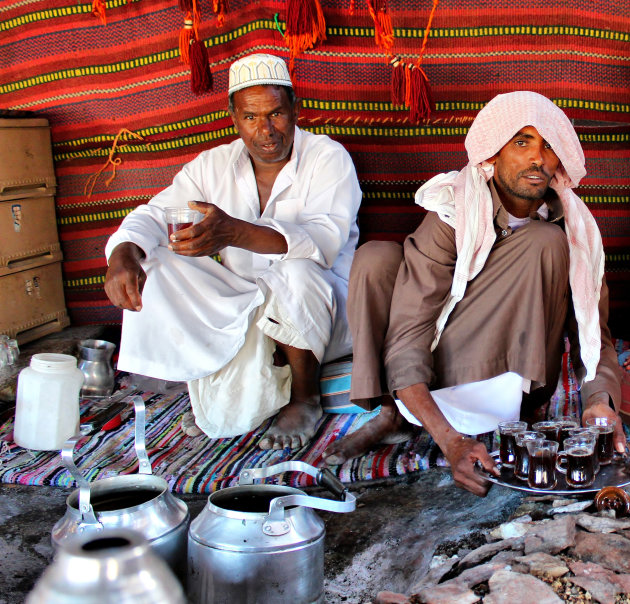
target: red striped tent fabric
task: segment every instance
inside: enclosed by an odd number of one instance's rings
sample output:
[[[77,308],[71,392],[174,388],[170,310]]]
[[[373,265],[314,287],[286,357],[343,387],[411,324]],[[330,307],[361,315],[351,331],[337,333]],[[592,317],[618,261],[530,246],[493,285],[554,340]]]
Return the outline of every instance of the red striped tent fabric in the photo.
[[[436,10],[422,62],[433,93],[436,108],[430,118],[411,124],[408,110],[391,104],[390,85],[391,70],[384,52],[374,43],[374,26],[365,0],[321,0],[326,23],[326,41],[296,58],[294,80],[303,104],[300,126],[314,132],[327,134],[345,144],[355,161],[364,193],[360,222],[363,240],[374,238],[402,240],[421,221],[422,213],[413,205],[413,194],[419,185],[438,172],[461,168],[467,162],[462,141],[476,112],[496,94],[519,89],[535,90],[549,97],[573,119],[586,153],[588,174],[578,191],[597,219],[603,235],[614,325],[623,326],[629,310],[630,250],[630,3],[599,0],[441,0]],[[212,0],[198,0],[202,15],[200,34],[210,58],[214,90],[196,97],[191,91],[189,69],[179,60],[178,37],[184,16],[176,0],[106,0],[107,25],[101,23],[86,0],[0,0],[0,110],[32,113],[50,119],[58,184],[56,202],[59,230],[64,256],[64,282],[67,306],[74,324],[120,322],[120,312],[108,303],[102,288],[106,266],[102,251],[107,238],[129,211],[169,184],[182,165],[204,149],[233,140],[235,134],[226,109],[227,70],[233,60],[256,50],[289,57],[284,38],[287,2],[231,0],[222,27],[212,12]],[[395,35],[394,51],[408,61],[417,59],[432,4],[431,0],[390,0],[388,4]],[[115,157],[121,160],[110,184],[111,164],[97,177],[91,196],[86,195],[86,183],[106,163],[114,138],[123,127],[143,138],[122,137]]]

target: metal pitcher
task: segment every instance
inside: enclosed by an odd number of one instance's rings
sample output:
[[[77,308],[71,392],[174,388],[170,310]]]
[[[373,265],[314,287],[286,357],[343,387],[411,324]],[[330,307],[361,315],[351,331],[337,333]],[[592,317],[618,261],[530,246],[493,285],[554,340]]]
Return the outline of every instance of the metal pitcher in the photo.
[[[319,469],[300,461],[290,461],[268,467],[241,471],[238,486],[221,490],[210,495],[206,507],[190,525],[188,545],[188,594],[192,602],[212,604],[319,604],[324,601],[324,522],[314,513],[312,508],[338,512],[349,512],[355,509],[356,499],[328,469]],[[253,484],[254,479],[265,478],[286,471],[303,471],[316,478],[317,483],[329,489],[339,500],[333,500],[309,496],[299,489],[279,485]]]
[[[52,537],[53,545],[57,546],[79,533],[101,531],[106,528],[119,528],[137,530],[146,538],[152,549],[166,561],[183,581],[186,575],[187,530],[190,517],[186,504],[172,495],[165,480],[153,475],[145,444],[145,408],[143,398],[137,395],[132,397],[135,410],[135,450],[139,460],[139,475],[121,475],[89,483],[76,467],[73,457],[74,447],[81,435],[75,435],[64,444],[61,454],[63,463],[75,479],[79,488],[74,490],[66,500],[66,514],[53,526]]]
[[[63,543],[50,566],[46,569],[25,600],[27,604],[185,604],[185,597],[181,586],[164,561],[152,552],[147,542],[138,532],[120,529],[105,529],[100,533],[89,533],[78,536]]]
[[[85,397],[101,397],[108,396],[112,393],[115,382],[115,376],[113,368],[111,364],[111,359],[116,346],[112,343],[104,340],[87,339],[79,342],[78,347],[79,356],[78,367],[83,373],[85,378],[81,391],[81,395]]]

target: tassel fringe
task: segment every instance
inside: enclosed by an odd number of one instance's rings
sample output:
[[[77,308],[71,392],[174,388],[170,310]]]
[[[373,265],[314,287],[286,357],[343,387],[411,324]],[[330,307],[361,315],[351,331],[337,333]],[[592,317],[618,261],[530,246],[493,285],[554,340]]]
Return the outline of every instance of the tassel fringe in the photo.
[[[394,44],[394,33],[390,15],[388,9],[386,0],[368,0],[368,10],[374,22],[375,28],[375,42],[377,46],[383,49],[386,53],[390,53]]]
[[[100,19],[101,23],[105,26],[107,24],[106,7],[105,0],[92,0],[92,14]]]
[[[326,23],[319,0],[289,0],[287,4],[285,42],[289,49],[290,58],[289,69],[293,73],[295,57],[326,39]]]
[[[212,89],[212,79],[207,50],[203,41],[192,39],[190,46],[191,87],[192,92],[196,95],[199,95]]]

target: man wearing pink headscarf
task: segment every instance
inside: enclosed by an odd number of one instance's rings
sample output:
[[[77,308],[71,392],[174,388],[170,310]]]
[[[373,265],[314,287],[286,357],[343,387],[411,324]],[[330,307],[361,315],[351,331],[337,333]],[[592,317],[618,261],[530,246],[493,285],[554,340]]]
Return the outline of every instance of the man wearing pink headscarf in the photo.
[[[349,323],[353,333],[354,359],[350,399],[368,410],[381,404],[381,412],[358,431],[330,445],[323,456],[328,464],[336,464],[360,455],[377,444],[408,437],[409,423],[422,425],[431,434],[451,465],[456,485],[483,496],[490,484],[473,469],[476,461],[493,474],[499,473],[484,444],[472,437],[495,430],[500,421],[531,418],[556,390],[566,332],[570,338],[573,366],[581,385],[582,419],[601,416],[616,420],[615,447],[623,453],[626,442],[618,412],[620,397],[619,369],[607,326],[608,302],[601,237],[591,213],[572,190],[585,174],[583,150],[567,116],[547,98],[531,91],[498,95],[477,115],[465,140],[469,163],[463,170],[435,176],[416,192],[416,202],[429,211],[418,229],[406,239],[403,248],[393,242],[371,242],[358,249],[351,271],[348,304]]]

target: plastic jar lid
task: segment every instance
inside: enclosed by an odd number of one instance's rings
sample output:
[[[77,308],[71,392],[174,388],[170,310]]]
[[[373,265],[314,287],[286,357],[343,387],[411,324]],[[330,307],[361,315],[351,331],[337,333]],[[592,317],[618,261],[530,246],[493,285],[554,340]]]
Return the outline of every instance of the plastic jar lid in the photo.
[[[38,353],[31,356],[30,366],[34,369],[45,372],[53,373],[66,371],[77,367],[77,361],[75,357],[71,355],[55,353]]]

